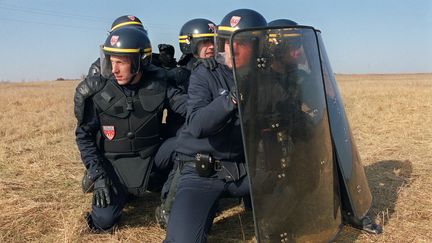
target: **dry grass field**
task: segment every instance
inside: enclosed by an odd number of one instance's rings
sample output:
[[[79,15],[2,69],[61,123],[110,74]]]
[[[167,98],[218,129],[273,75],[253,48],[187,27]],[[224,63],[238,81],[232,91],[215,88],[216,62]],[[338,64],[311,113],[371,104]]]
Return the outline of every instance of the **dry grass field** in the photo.
[[[160,242],[164,237],[164,231],[158,228],[152,214],[159,201],[156,193],[131,202],[127,208],[120,226],[113,234],[91,234],[86,231],[83,213],[89,209],[91,201],[90,194],[81,193],[80,182],[83,169],[75,143],[74,136],[75,123],[72,97],[77,81],[30,83],[0,83],[0,242]],[[337,75],[350,123],[365,169],[374,198],[370,216],[383,225],[384,233],[380,235],[370,235],[345,226],[335,242],[432,242],[432,74],[396,75]],[[217,218],[209,242],[234,242],[253,241],[253,225],[251,213],[234,206]]]

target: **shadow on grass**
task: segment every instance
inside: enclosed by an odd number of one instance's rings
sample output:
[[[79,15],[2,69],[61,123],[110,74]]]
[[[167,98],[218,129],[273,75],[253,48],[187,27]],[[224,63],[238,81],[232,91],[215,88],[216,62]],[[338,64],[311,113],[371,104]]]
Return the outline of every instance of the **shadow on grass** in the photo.
[[[379,161],[369,166],[365,167],[365,171],[367,176],[370,189],[373,196],[373,200],[371,209],[369,213],[374,220],[383,220],[377,217],[384,215],[385,221],[380,223],[387,223],[386,220],[391,218],[394,212],[395,206],[399,192],[403,187],[409,186],[412,170],[412,163],[407,160],[403,161],[393,160],[387,160],[383,161]]]
[[[393,215],[399,192],[404,187],[409,186],[409,182],[411,181],[412,163],[407,160],[403,161],[397,160],[384,160],[382,161],[378,161],[365,167],[365,172],[368,179],[368,182],[373,199],[371,207],[368,214],[372,220],[384,226]],[[362,232],[349,227],[344,227],[344,228],[337,238],[335,242],[350,242],[356,240]],[[385,234],[385,229],[383,233]]]
[[[123,211],[123,215],[120,223],[120,227],[127,225],[128,227],[145,226],[143,227],[156,226],[157,224],[155,218],[155,208],[160,205],[160,193],[149,193],[141,197],[136,197],[131,199],[128,203]]]

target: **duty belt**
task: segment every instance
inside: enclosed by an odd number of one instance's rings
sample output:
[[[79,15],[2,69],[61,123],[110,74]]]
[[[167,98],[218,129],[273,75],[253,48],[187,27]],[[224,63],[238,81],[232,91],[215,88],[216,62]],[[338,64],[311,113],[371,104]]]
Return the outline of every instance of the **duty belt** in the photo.
[[[243,162],[231,161],[214,159],[211,155],[198,153],[194,156],[178,153],[176,155],[176,159],[180,161],[180,166],[182,167],[187,166],[194,167],[199,175],[203,177],[210,177],[216,175],[218,179],[222,179],[228,182],[232,181],[236,181],[240,179],[246,175],[246,170],[245,166]]]

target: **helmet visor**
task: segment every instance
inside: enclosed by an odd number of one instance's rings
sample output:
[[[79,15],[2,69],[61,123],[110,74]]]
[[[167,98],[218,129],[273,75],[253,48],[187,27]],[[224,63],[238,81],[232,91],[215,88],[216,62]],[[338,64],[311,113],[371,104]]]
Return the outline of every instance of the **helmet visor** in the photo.
[[[109,78],[112,76],[112,68],[110,59],[110,55],[105,54],[104,50],[103,49],[103,45],[100,45],[100,60],[101,70],[101,74],[103,77],[108,79]]]

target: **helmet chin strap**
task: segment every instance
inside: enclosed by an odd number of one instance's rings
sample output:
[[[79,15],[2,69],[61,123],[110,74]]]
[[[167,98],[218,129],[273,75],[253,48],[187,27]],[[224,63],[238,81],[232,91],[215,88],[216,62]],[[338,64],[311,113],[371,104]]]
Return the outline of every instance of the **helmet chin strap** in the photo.
[[[139,69],[131,78],[129,82],[128,81],[128,85],[134,85],[138,83],[141,78],[141,75],[138,74],[140,74]]]
[[[137,79],[137,75],[140,73],[141,69],[141,65],[139,62],[138,67],[138,69],[136,71],[133,75],[128,83],[128,85],[133,85],[137,83],[138,83],[139,79],[140,81],[141,76],[140,75]]]

